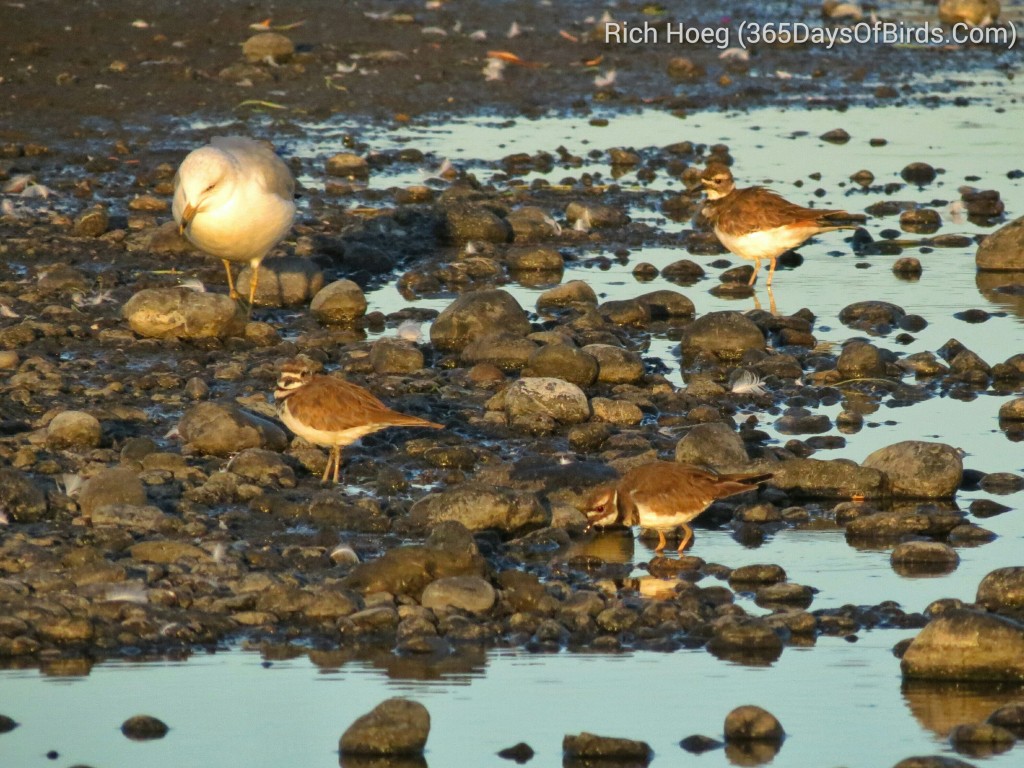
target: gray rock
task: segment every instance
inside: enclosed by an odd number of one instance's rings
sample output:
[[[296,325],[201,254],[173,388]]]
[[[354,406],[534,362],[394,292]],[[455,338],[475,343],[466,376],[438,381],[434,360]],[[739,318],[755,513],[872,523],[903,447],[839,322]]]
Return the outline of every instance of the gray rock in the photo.
[[[837,371],[846,379],[880,377],[886,375],[886,363],[883,351],[868,342],[857,340],[853,340],[844,344],[837,362]]]
[[[99,446],[102,436],[102,428],[99,421],[93,416],[85,411],[63,411],[55,416],[48,425],[46,441],[48,447],[57,450],[71,448],[93,448]]]
[[[505,409],[510,423],[514,423],[534,415],[546,416],[558,423],[567,424],[574,424],[589,420],[591,413],[590,407],[585,393],[576,385],[560,379],[548,377],[532,377],[518,379],[505,392]]]
[[[817,414],[803,407],[795,407],[787,409],[774,425],[776,430],[783,434],[821,434],[829,431],[832,426],[830,418],[824,414]]]
[[[460,354],[460,360],[468,365],[485,364],[495,365],[503,371],[510,372],[519,371],[527,365],[529,360],[538,348],[534,342],[521,336],[504,333],[495,333],[476,338],[464,347]]]
[[[434,610],[441,610],[452,608],[476,614],[486,613],[493,607],[496,599],[496,592],[489,582],[477,576],[454,576],[435,580],[424,589],[420,603],[425,607]]]
[[[782,653],[783,646],[781,638],[764,619],[753,617],[730,616],[722,619],[714,624],[712,637],[708,644],[708,650],[717,656],[727,658],[742,658],[745,654],[759,659],[776,658]]]
[[[622,227],[629,223],[630,219],[623,211],[616,207],[590,202],[572,202],[566,207],[565,214],[566,219],[571,225],[575,225],[579,220],[588,228],[607,228]]]
[[[463,203],[451,203],[444,209],[438,235],[443,242],[458,243],[477,241],[500,243],[511,242],[514,231],[508,221],[487,208],[482,206]]]
[[[937,537],[944,537],[963,522],[963,514],[959,512],[947,512],[923,509],[911,512],[900,511],[868,513],[849,521],[845,531],[847,540],[881,539],[885,540],[898,539],[910,535]]]
[[[76,291],[87,290],[90,282],[80,270],[65,264],[59,264],[41,272],[37,282],[37,286],[40,292],[47,295]]]
[[[634,384],[643,380],[645,373],[642,357],[636,352],[612,345],[606,344],[590,344],[583,347],[582,351],[594,357],[598,363],[598,372],[597,381],[608,384]]]
[[[724,737],[726,742],[764,741],[779,742],[784,739],[785,733],[781,724],[775,716],[760,707],[748,705],[735,708],[727,715],[724,725]]]
[[[73,232],[76,236],[85,237],[98,237],[106,233],[109,228],[109,216],[104,206],[97,205],[87,210],[74,219]]]
[[[529,271],[552,272],[562,272],[564,268],[564,259],[558,251],[550,248],[517,248],[509,252],[506,256],[506,262],[510,270],[514,272]]]
[[[605,737],[585,732],[574,735],[565,735],[562,746],[565,760],[580,761],[612,761],[618,764],[647,766],[653,758],[653,750],[646,742],[614,737]]]
[[[369,176],[369,169],[367,160],[363,157],[354,153],[344,152],[333,155],[326,161],[325,170],[329,176],[347,178],[364,179]]]
[[[588,387],[597,380],[599,369],[598,361],[594,356],[570,344],[557,343],[546,345],[535,350],[530,357],[523,375],[533,377],[552,377],[559,378],[581,387]]]
[[[288,445],[288,440],[283,430],[272,422],[248,412],[233,404],[203,402],[191,407],[183,416],[178,427],[180,435],[193,451],[202,454],[225,457],[247,448],[266,448],[273,451],[283,451]]]
[[[280,64],[289,61],[295,53],[295,46],[289,38],[276,32],[263,32],[249,37],[243,44],[242,52],[245,59],[251,63],[264,63],[269,62]]]
[[[1024,619],[1024,566],[1011,566],[997,569],[987,574],[980,583],[977,591],[976,602],[991,611],[1002,613]]]
[[[360,717],[344,732],[339,742],[339,749],[342,755],[392,756],[421,755],[428,739],[430,727],[430,716],[426,708],[420,703],[402,698],[392,698],[381,703],[370,712]]]
[[[887,491],[895,496],[914,498],[950,498],[954,496],[962,478],[963,466],[959,452],[951,446],[945,444],[920,441],[905,441],[879,449],[868,456],[863,463],[864,467],[881,471],[887,476]]]
[[[413,344],[404,340],[384,337],[374,342],[370,350],[369,361],[375,373],[382,374],[399,374],[412,373],[420,370],[424,367],[425,359],[423,352]]]
[[[16,522],[34,522],[42,518],[46,514],[48,506],[45,494],[30,478],[18,470],[13,468],[3,467],[0,471],[0,510],[4,511]]]
[[[116,467],[101,471],[83,483],[77,500],[82,516],[90,517],[103,507],[110,505],[128,505],[141,506],[146,504],[147,496],[145,488],[137,473],[127,468]]]
[[[1024,216],[1010,222],[986,237],[976,251],[975,259],[977,269],[987,271],[1024,271]]]
[[[536,305],[538,312],[544,312],[569,308],[577,308],[596,307],[598,303],[596,294],[591,286],[587,282],[580,280],[573,280],[553,287],[545,291],[538,297]]]
[[[959,557],[954,548],[943,542],[933,541],[911,541],[901,543],[895,547],[890,557],[890,563],[902,573],[909,572],[936,572],[945,573],[955,569],[959,562]]]
[[[169,729],[167,725],[157,718],[149,715],[137,715],[129,718],[122,724],[121,731],[128,739],[139,741],[163,738],[168,733]]]
[[[901,668],[904,678],[970,681],[998,681],[1019,683],[1024,682],[1024,625],[1005,617],[966,610],[952,610],[943,613],[929,623],[913,640],[902,657]]]
[[[636,300],[648,307],[652,320],[662,320],[681,317],[692,317],[695,312],[695,305],[690,299],[680,292],[668,289],[663,289],[639,295]]]
[[[430,338],[435,347],[443,351],[459,351],[472,341],[481,337],[501,333],[522,337],[526,336],[531,330],[526,314],[515,298],[505,291],[497,289],[489,289],[463,294],[442,311],[431,325]]]
[[[871,300],[850,304],[838,313],[840,321],[846,326],[876,334],[885,333],[897,326],[907,313],[900,307],[888,302]]]
[[[247,448],[235,455],[228,466],[228,470],[261,486],[274,485],[291,488],[296,486],[294,471],[286,464],[280,453],[258,448]]]
[[[642,420],[644,415],[639,406],[632,402],[599,397],[591,399],[591,404],[594,420],[625,426],[639,424]]]
[[[543,527],[551,523],[551,513],[541,503],[536,494],[489,486],[476,485],[469,483],[438,493],[429,494],[419,499],[410,509],[409,522],[414,529],[429,530],[443,521],[456,521],[471,531],[495,530],[510,535],[531,529]]]
[[[115,527],[120,530],[138,534],[158,533],[173,534],[182,529],[183,525],[180,519],[164,513],[156,506],[138,506],[131,504],[114,504],[99,505],[87,518],[94,528],[101,528],[105,526]]]
[[[651,314],[649,306],[635,299],[606,301],[598,306],[598,311],[601,317],[613,324],[637,328],[645,328],[649,326],[651,321]]]
[[[813,498],[850,498],[856,496],[872,498],[882,496],[885,476],[880,470],[861,466],[849,460],[793,459],[771,465],[772,485],[781,490]]]
[[[680,349],[683,354],[698,352],[707,352],[725,361],[738,361],[747,350],[763,350],[765,346],[765,336],[753,321],[738,312],[728,311],[710,312],[698,318],[683,329],[680,345]]]
[[[661,274],[663,278],[670,282],[686,285],[694,284],[706,275],[706,271],[695,262],[689,259],[683,259],[671,263],[662,269]]]
[[[289,307],[307,304],[324,286],[324,274],[312,259],[291,255],[265,258],[260,264],[255,305],[271,307]],[[247,266],[241,270],[236,280],[237,291],[244,297],[249,295],[252,272],[251,267]]]
[[[225,295],[199,292],[185,288],[172,287],[145,289],[135,294],[124,306],[123,313],[133,331],[139,335],[151,338],[177,338],[190,339],[241,336],[245,331],[246,314],[239,304]]]
[[[344,587],[365,594],[384,592],[399,595],[409,595],[418,599],[427,585],[438,578],[467,575],[483,576],[486,568],[486,562],[479,553],[471,537],[462,525],[458,525],[466,538],[462,544],[454,546],[449,542],[429,542],[425,545],[411,545],[388,550],[379,558],[356,565],[342,583]],[[427,509],[419,518],[424,521],[421,531],[431,529],[435,535],[439,529],[458,522],[457,515],[445,518],[443,514],[431,515]]]
[[[750,464],[743,439],[728,425],[720,421],[696,425],[676,443],[675,460],[679,462],[706,465],[721,471],[740,468]]]
[[[323,287],[314,297],[310,305],[310,311],[317,321],[326,325],[349,325],[365,315],[367,307],[367,301],[361,288],[353,281],[344,279],[335,281]]]
[[[512,228],[515,242],[519,243],[536,242],[548,239],[561,233],[561,226],[542,209],[534,206],[524,206],[513,211],[507,216],[507,220]]]

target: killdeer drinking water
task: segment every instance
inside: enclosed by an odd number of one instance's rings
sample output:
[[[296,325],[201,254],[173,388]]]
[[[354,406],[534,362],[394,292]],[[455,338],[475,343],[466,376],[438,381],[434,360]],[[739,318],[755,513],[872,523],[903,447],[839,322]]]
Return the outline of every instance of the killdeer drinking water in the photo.
[[[210,144],[192,151],[181,164],[175,177],[172,213],[181,233],[199,249],[222,260],[226,270],[231,298],[238,299],[231,272],[230,262],[247,262],[252,270],[249,293],[249,312],[256,293],[260,263],[269,251],[282,239],[292,226],[296,210],[294,202],[294,180],[288,166],[267,146],[248,137],[214,137]]]
[[[713,161],[708,164],[701,180],[708,198],[701,212],[713,225],[715,234],[724,246],[735,255],[754,262],[754,270],[748,284],[753,286],[763,259],[770,263],[767,285],[771,286],[777,258],[786,251],[797,247],[813,236],[825,232],[842,229],[854,229],[859,225],[849,220],[857,218],[843,210],[823,210],[801,207],[762,187],[736,188],[733,175],[726,165]]]
[[[590,526],[627,525],[657,530],[660,541],[654,552],[659,553],[666,547],[665,533],[681,526],[685,531],[677,550],[681,554],[694,535],[688,523],[701,514],[713,501],[756,489],[760,483],[772,477],[771,473],[751,473],[721,474],[690,464],[662,461],[656,461],[633,468],[615,483],[597,488],[586,500],[582,511],[587,515]]]
[[[333,483],[338,483],[341,449],[368,434],[391,427],[424,427],[440,429],[443,425],[392,410],[366,389],[334,376],[314,374],[309,367],[301,363],[287,363],[282,368],[274,394],[281,420],[295,434],[311,443],[330,448],[330,455],[321,482],[326,482],[333,466]]]

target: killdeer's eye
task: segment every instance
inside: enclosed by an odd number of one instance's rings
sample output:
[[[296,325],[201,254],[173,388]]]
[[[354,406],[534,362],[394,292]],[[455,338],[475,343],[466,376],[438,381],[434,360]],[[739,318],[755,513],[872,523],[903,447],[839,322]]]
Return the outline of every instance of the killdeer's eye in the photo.
[[[595,507],[595,511],[599,513],[604,511],[606,505],[602,504]]]

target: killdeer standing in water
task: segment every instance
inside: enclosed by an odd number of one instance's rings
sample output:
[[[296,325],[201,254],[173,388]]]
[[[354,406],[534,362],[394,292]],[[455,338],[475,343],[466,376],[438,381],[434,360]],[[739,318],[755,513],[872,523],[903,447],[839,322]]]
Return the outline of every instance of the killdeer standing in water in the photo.
[[[842,210],[823,210],[801,207],[762,187],[736,188],[733,175],[726,165],[713,161],[708,164],[701,180],[708,198],[701,212],[712,223],[716,236],[730,252],[744,259],[753,261],[755,266],[748,284],[753,286],[763,259],[770,262],[767,286],[771,286],[777,258],[786,251],[797,247],[813,236],[825,232],[842,229],[855,229],[858,225],[849,221],[854,216]]]
[[[666,547],[665,533],[681,526],[685,531],[677,551],[681,554],[694,535],[688,523],[699,515],[715,500],[756,489],[760,483],[772,477],[771,473],[751,473],[721,474],[690,464],[662,461],[656,461],[636,467],[629,471],[616,483],[597,488],[585,501],[583,511],[588,517],[589,526],[607,526],[616,524],[657,530],[660,540],[654,552],[659,553]]]
[[[366,389],[336,377],[314,374],[309,367],[300,363],[289,363],[282,367],[274,394],[281,420],[295,434],[311,443],[330,448],[330,455],[321,482],[326,482],[333,466],[333,483],[338,483],[341,449],[368,434],[391,427],[424,427],[440,429],[443,425],[392,410]]]
[[[250,314],[258,283],[259,265],[268,252],[282,239],[292,226],[296,210],[294,202],[294,180],[288,166],[266,145],[248,137],[214,137],[210,144],[192,151],[181,164],[175,177],[172,213],[181,233],[199,249],[222,260],[226,270],[231,298],[238,299],[231,272],[230,262],[248,262],[252,271],[249,292],[249,308]]]

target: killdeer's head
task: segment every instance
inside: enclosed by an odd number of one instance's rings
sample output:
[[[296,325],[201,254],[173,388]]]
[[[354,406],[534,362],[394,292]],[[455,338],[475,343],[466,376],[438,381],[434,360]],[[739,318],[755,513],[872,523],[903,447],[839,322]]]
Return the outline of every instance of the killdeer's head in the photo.
[[[274,394],[275,400],[282,401],[309,382],[314,372],[310,366],[301,362],[290,362],[284,364],[281,369]]]
[[[707,196],[708,200],[717,200],[731,193],[735,188],[734,178],[729,168],[725,164],[712,160],[707,166],[701,178],[701,182]]]
[[[616,484],[599,486],[586,498],[581,509],[588,521],[587,529],[595,526],[611,526],[619,521],[618,494]]]

